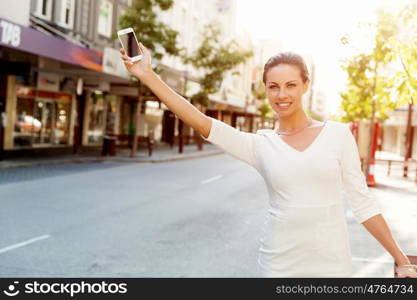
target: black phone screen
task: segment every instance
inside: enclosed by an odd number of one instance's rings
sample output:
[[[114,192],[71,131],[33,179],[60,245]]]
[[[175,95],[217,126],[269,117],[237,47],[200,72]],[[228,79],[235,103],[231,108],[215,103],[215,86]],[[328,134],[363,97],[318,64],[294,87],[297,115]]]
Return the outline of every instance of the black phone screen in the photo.
[[[124,49],[125,49],[126,53],[126,55],[130,57],[134,57],[140,55],[141,53],[139,49],[139,45],[138,45],[137,41],[133,32],[131,32],[124,34],[120,35],[120,39]]]

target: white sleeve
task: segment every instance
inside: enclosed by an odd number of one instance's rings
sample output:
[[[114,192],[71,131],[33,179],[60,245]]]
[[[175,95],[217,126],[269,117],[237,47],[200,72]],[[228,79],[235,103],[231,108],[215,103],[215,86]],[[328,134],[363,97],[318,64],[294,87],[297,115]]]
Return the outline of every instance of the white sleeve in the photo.
[[[201,135],[203,139],[210,142],[234,157],[253,166],[257,169],[256,146],[256,142],[259,137],[257,134],[245,132],[239,130],[221,121],[211,117],[209,117],[211,120],[211,128],[209,134],[207,138]]]
[[[357,144],[353,135],[348,126],[344,125],[342,154],[341,159],[342,175],[343,187],[347,197],[347,201],[351,208],[354,216],[358,223],[362,223],[372,217],[382,212],[376,199],[373,198],[367,185],[365,176],[361,169],[361,163]]]

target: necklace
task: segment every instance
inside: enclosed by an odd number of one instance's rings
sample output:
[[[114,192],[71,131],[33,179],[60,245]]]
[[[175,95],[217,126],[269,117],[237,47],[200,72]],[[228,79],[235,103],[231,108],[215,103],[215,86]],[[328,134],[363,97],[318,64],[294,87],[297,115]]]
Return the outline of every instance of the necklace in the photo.
[[[312,119],[309,119],[310,121],[308,125],[299,129],[298,129],[293,132],[282,132],[278,131],[277,133],[280,135],[293,135],[297,133],[310,126],[311,126],[312,122]]]

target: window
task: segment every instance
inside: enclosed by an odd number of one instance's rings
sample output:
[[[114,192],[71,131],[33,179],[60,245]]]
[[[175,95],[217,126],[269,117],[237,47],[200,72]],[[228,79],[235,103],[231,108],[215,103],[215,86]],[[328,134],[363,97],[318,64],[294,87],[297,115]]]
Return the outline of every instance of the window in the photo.
[[[117,133],[118,117],[118,105],[120,101],[119,97],[115,95],[106,95],[107,105],[106,124],[106,128],[105,132],[107,135],[110,134],[115,134]]]
[[[35,2],[37,3],[36,4],[34,13],[37,17],[50,21],[52,20],[52,5],[53,0],[39,0]]]
[[[65,23],[68,24],[69,22],[69,11],[67,8],[65,11]]]
[[[70,100],[70,95],[41,91],[30,90],[30,95],[17,97],[16,111],[13,138],[15,148],[42,146],[64,145],[68,144],[69,140]]]
[[[96,144],[101,142],[104,134],[106,118],[106,111],[107,109],[104,96],[102,93],[97,91],[92,93],[90,99],[89,98],[90,104],[88,111],[88,116],[87,139],[87,144]]]
[[[99,10],[98,23],[98,33],[108,38],[110,38],[112,34],[112,23],[113,9],[113,5],[110,1],[106,0],[100,0]]]
[[[42,0],[42,15],[46,16],[47,15],[47,11],[46,6],[47,8],[47,2],[49,1],[45,0]]]
[[[74,20],[75,0],[62,0],[64,1],[60,1],[56,2],[58,6],[57,19],[56,17],[57,24],[65,28],[71,29],[73,28]]]
[[[40,131],[41,125],[40,121],[34,117],[34,110],[35,100],[32,98],[27,99],[17,98],[16,113],[16,121],[14,127],[14,146],[22,147],[23,146],[32,146],[32,135],[35,133]]]

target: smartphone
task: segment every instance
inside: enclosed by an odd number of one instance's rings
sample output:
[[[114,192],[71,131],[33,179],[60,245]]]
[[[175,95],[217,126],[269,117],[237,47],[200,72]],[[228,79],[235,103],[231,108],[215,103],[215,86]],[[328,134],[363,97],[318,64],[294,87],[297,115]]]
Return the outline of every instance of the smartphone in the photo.
[[[133,32],[133,28],[125,28],[127,29],[122,29],[117,32],[118,36],[118,37],[127,56],[130,57],[133,62],[138,61],[142,58],[143,55],[139,47],[139,44],[134,31]]]

